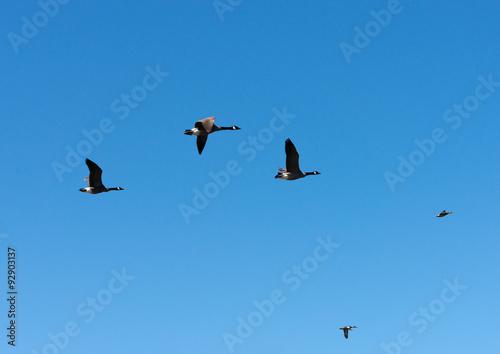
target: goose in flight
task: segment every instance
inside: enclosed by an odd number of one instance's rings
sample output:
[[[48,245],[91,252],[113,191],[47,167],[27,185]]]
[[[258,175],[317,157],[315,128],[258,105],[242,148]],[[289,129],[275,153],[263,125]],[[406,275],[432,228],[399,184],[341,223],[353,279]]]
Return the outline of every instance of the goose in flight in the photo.
[[[208,135],[214,132],[222,130],[238,130],[242,129],[236,126],[226,127],[221,127],[214,124],[215,116],[213,116],[197,121],[195,124],[193,129],[184,130],[186,135],[193,135],[197,136],[197,146],[199,154],[201,155],[207,141]]]
[[[286,169],[278,168],[279,173],[274,177],[286,180],[294,180],[305,177],[309,175],[316,175],[321,174],[316,171],[312,172],[308,172],[304,173],[300,171],[299,164],[299,155],[294,145],[289,138],[285,141],[286,163]]]
[[[341,328],[339,328],[339,329],[344,331],[344,335],[347,340],[348,338],[348,331],[352,329],[353,328],[358,328],[355,326],[345,326]]]
[[[80,191],[85,193],[96,194],[104,192],[107,192],[111,190],[124,190],[120,187],[110,188],[106,188],[102,183],[101,177],[102,175],[102,169],[96,164],[92,161],[86,158],[86,163],[89,169],[89,177],[86,177],[84,180],[89,182],[89,186],[85,188],[80,188]]]
[[[443,210],[443,211],[436,215],[434,216],[437,217],[443,217],[449,214],[453,213],[453,211],[447,212],[445,211],[447,210]]]

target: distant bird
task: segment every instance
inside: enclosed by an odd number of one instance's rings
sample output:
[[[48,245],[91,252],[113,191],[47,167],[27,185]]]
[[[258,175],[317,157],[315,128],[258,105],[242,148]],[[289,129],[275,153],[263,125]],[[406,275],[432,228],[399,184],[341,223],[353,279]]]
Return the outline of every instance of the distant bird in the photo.
[[[321,174],[317,171],[304,173],[300,171],[299,164],[299,155],[294,145],[289,138],[285,141],[286,163],[286,169],[278,168],[279,173],[274,177],[286,180],[294,180],[302,178],[309,175],[316,175]]]
[[[213,116],[197,121],[195,124],[193,129],[185,130],[184,134],[189,135],[193,135],[197,136],[197,146],[199,154],[201,155],[206,143],[209,134],[217,131],[224,130],[238,130],[242,129],[236,126],[226,127],[221,127],[214,124],[215,116]]]
[[[443,211],[436,215],[434,216],[437,217],[443,217],[449,214],[453,213],[453,211],[447,212],[445,211],[447,210],[443,210]]]
[[[341,328],[339,328],[339,329],[344,331],[344,335],[347,340],[348,338],[348,331],[352,329],[353,328],[358,328],[355,326],[345,326]]]
[[[104,192],[107,192],[111,190],[124,190],[120,187],[110,188],[106,188],[102,183],[101,177],[102,175],[102,169],[96,164],[92,161],[86,158],[86,163],[89,169],[89,177],[86,177],[84,180],[89,182],[89,187],[84,188],[80,188],[80,191],[92,194],[96,194]]]

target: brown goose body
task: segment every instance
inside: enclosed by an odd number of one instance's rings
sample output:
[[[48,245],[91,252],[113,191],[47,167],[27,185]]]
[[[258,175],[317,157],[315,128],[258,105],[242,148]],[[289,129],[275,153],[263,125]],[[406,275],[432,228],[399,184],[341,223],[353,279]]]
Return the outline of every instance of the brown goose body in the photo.
[[[454,213],[453,211],[447,212],[445,211],[447,210],[443,210],[443,211],[436,215],[434,216],[437,217],[443,217],[449,214]]]
[[[338,329],[343,330],[344,334],[344,336],[347,340],[348,338],[348,331],[352,329],[353,328],[358,328],[355,326],[345,326]]]
[[[199,154],[201,155],[207,141],[208,135],[214,132],[222,130],[238,130],[242,129],[236,126],[226,127],[221,127],[214,124],[215,116],[212,116],[207,118],[200,120],[196,122],[193,129],[187,129],[184,134],[189,135],[193,135],[197,136],[197,146]]]

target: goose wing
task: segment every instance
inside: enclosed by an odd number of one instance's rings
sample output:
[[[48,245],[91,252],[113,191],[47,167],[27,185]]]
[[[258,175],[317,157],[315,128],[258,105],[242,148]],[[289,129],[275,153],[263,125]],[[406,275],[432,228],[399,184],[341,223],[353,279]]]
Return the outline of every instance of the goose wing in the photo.
[[[88,179],[89,183],[89,187],[96,187],[103,186],[101,176],[102,178],[102,169],[96,164],[92,161],[88,159],[86,159],[86,165],[88,166],[89,170],[89,177]]]
[[[200,156],[204,148],[207,141],[208,136],[204,135],[206,136],[198,136],[197,139],[197,146]]]
[[[202,129],[209,133],[211,132],[214,125],[215,116],[212,116],[198,121],[198,122],[195,123],[195,127],[199,129]]]
[[[299,155],[294,145],[291,141],[290,139],[287,139],[285,143],[286,161],[286,170],[290,172],[290,171],[295,172],[301,172],[299,166]]]
[[[345,328],[343,329],[345,338],[348,339],[348,328]]]

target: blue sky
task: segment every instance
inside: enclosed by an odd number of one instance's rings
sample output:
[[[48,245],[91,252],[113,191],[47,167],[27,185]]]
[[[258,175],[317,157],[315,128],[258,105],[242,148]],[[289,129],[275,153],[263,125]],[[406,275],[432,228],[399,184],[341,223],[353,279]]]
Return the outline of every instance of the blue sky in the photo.
[[[2,128],[0,132],[0,157],[3,165],[0,237],[0,264],[5,264],[2,297],[6,297],[7,246],[17,249],[16,348],[12,348],[3,334],[2,352],[37,353],[450,353],[492,352],[498,345],[498,242],[500,73],[498,5],[447,1],[336,1],[324,2],[174,1],[146,4],[130,1],[42,2],[14,2],[3,7],[1,26]],[[302,171],[318,171],[322,174],[295,181],[274,180],[277,167],[285,167],[284,141],[289,138],[296,144]],[[183,135],[196,121],[215,114],[217,125],[243,128],[211,135],[201,157],[197,154],[195,138]],[[87,175],[86,156],[102,167],[104,185],[125,190],[90,196],[79,192]],[[337,328],[356,324],[347,341]],[[6,329],[8,304],[4,301],[0,324]],[[433,217],[443,209],[456,212],[444,218]]]

